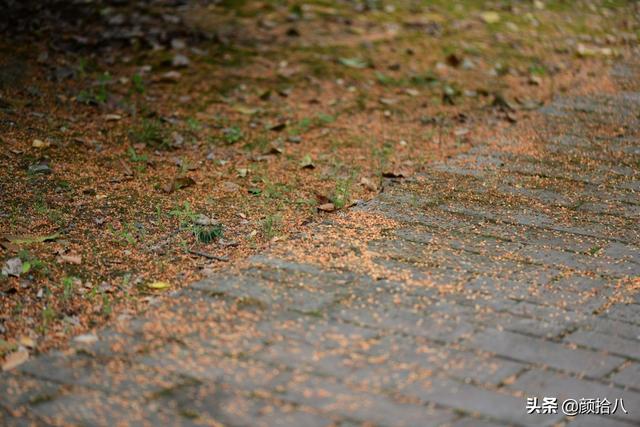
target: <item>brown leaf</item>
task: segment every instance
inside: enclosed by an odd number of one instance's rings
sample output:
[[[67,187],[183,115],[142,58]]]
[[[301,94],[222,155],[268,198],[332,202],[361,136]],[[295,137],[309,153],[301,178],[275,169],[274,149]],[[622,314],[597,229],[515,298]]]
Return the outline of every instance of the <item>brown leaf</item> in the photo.
[[[74,264],[78,265],[82,263],[82,257],[79,255],[62,255],[58,256],[57,261],[60,263],[67,263]]]
[[[28,350],[19,350],[10,354],[5,358],[5,362],[2,366],[2,371],[8,371],[20,365],[28,360],[29,356]]]
[[[316,200],[319,205],[331,203],[331,200],[327,197],[321,194],[316,192],[315,195]]]
[[[318,206],[317,208],[319,211],[328,212],[332,212],[336,210],[335,205],[332,203],[325,203],[323,204]]]
[[[371,179],[364,177],[362,177],[360,181],[360,185],[364,186],[367,190],[374,192],[378,191],[377,185]]]
[[[194,185],[195,185],[196,181],[189,177],[179,177],[174,181],[174,185],[175,189],[179,189],[188,187]]]
[[[170,193],[177,190],[191,186],[197,184],[192,178],[188,177],[177,177],[171,182],[167,184],[162,188],[166,193]]]
[[[120,163],[123,169],[125,177],[126,176],[131,176],[133,175],[133,171],[127,163],[122,159],[120,159]]]

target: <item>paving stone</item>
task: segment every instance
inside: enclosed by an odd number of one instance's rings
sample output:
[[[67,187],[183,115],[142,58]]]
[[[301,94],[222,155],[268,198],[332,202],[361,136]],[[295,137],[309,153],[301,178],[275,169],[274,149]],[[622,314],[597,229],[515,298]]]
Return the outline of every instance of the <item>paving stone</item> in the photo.
[[[634,362],[625,366],[612,376],[611,375],[611,379],[614,383],[638,389],[640,389],[640,363]]]
[[[627,339],[636,340],[640,340],[640,325],[636,325],[631,323],[601,317],[590,319],[588,323],[584,324],[584,327],[605,334],[619,336]]]
[[[370,421],[377,425],[394,426],[438,426],[450,421],[456,417],[452,411],[434,408],[420,404],[413,404],[397,402],[386,396],[376,395],[354,390],[330,380],[303,376],[290,383],[283,397],[296,403],[316,408],[321,411],[362,421]]]
[[[206,382],[172,390],[159,397],[155,402],[165,409],[186,419],[190,419],[196,422],[203,420],[216,421],[222,425],[237,426],[289,426],[293,427],[302,426],[326,426],[335,424],[335,418],[317,413],[303,407],[295,407],[280,400],[276,400],[266,395],[256,396],[249,393],[242,393],[227,384],[220,382]]]
[[[640,360],[640,340],[631,340],[616,336],[589,331],[578,330],[565,338],[564,341],[581,345],[585,347],[606,351],[624,357]]]
[[[0,378],[0,407],[12,408],[16,409],[25,405],[49,400],[59,395],[63,392],[64,386],[60,384],[44,380],[16,374],[8,374]]]
[[[89,392],[80,394],[70,394],[32,407],[32,411],[47,422],[57,425],[82,425],[101,426],[128,425],[135,426],[156,425],[191,426],[196,425],[192,420],[162,411],[156,403],[146,403],[142,401],[125,400],[95,392]]]
[[[572,349],[562,344],[510,332],[489,329],[475,335],[466,344],[513,359],[534,364],[547,365],[564,371],[587,375],[593,377],[599,377],[605,375],[622,364],[623,359],[618,357],[583,349]]]
[[[626,322],[634,324],[640,326],[640,306],[637,304],[615,304],[603,314],[612,319]]]
[[[510,424],[521,425],[549,425],[549,421],[557,421],[561,419],[561,415],[551,416],[528,416],[525,408],[526,400],[506,393],[501,393],[467,384],[446,380],[435,379],[431,381],[426,381],[422,384],[412,384],[402,390],[403,393],[418,397],[426,401],[449,407],[455,408],[468,413],[476,413],[486,417]]]
[[[100,389],[104,391],[116,393],[123,398],[132,396],[141,397],[148,396],[165,388],[173,386],[182,382],[183,378],[166,373],[150,370],[145,367],[114,359],[107,361],[97,359],[80,354],[75,356],[55,355],[47,355],[28,362],[20,366],[19,371],[41,379],[60,384],[78,385],[83,387]]]

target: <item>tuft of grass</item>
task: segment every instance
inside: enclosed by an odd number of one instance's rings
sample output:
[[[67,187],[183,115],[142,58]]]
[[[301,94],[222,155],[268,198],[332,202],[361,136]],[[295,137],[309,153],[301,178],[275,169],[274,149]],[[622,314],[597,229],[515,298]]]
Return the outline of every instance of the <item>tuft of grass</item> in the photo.
[[[168,131],[160,121],[156,119],[143,119],[141,123],[135,128],[131,130],[130,135],[133,140],[138,143],[142,143],[159,148],[166,148],[169,146]]]
[[[145,87],[143,79],[141,75],[140,74],[136,74],[132,77],[131,81],[133,90],[138,93],[141,94],[145,92]]]
[[[266,239],[270,239],[278,235],[279,233],[282,221],[282,217],[278,214],[274,214],[266,217],[262,222],[262,233]]]
[[[335,187],[332,195],[330,198],[331,201],[337,209],[343,208],[349,203],[350,199],[352,180],[351,178],[347,179],[337,179]]]
[[[203,243],[207,244],[215,240],[223,237],[223,229],[222,225],[217,225],[209,227],[204,228],[198,227],[194,228],[194,233],[198,240]]]
[[[91,88],[87,90],[82,90],[76,97],[77,101],[87,104],[104,104],[109,98],[109,94],[107,86],[111,80],[111,76],[107,71],[98,77],[98,83],[96,88]]]
[[[192,209],[189,202],[184,202],[182,206],[178,206],[169,212],[169,216],[177,218],[180,222],[180,228],[186,228],[190,226],[195,220],[199,215],[194,211]]]
[[[229,144],[233,144],[242,140],[244,136],[242,130],[237,126],[231,126],[223,129],[223,139],[225,143]]]
[[[62,280],[63,291],[63,295],[62,299],[66,301],[70,300],[73,294],[73,286],[75,279],[74,277],[64,277]]]

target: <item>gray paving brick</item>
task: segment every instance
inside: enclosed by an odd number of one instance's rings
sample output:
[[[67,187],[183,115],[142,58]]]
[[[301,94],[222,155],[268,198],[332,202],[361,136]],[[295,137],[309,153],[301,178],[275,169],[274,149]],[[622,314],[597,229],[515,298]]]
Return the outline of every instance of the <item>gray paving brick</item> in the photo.
[[[584,331],[580,330],[571,334],[564,339],[565,342],[580,344],[585,347],[606,351],[621,356],[636,359],[640,359],[640,340],[631,340],[616,336],[590,331]]]
[[[466,344],[475,347],[510,358],[534,364],[547,365],[564,371],[577,373],[595,377],[603,376],[622,364],[622,358],[588,350],[578,349],[573,349],[565,345],[538,338],[531,337],[511,332],[494,330],[486,330],[473,336]]]
[[[628,364],[621,369],[610,378],[614,383],[619,384],[637,389],[640,389],[640,363],[634,362]]]
[[[590,321],[584,325],[592,330],[605,334],[619,336],[627,339],[636,340],[640,340],[640,325],[630,323],[601,317],[590,319]]]
[[[427,401],[454,408],[470,413],[476,413],[486,417],[507,423],[519,425],[548,425],[553,421],[561,420],[561,415],[549,416],[528,416],[525,408],[526,400],[506,393],[502,393],[462,383],[447,380],[433,379],[407,386],[402,392]]]
[[[335,414],[340,416],[345,415],[363,421],[370,421],[378,425],[391,426],[438,426],[454,419],[456,415],[451,411],[434,408],[419,404],[410,404],[397,402],[388,397],[352,390],[338,383],[324,379],[309,377],[303,377],[290,383],[283,397],[288,400],[316,408],[324,412]]]
[[[635,324],[640,326],[640,304],[616,304],[607,310],[604,315],[612,319],[619,320]]]

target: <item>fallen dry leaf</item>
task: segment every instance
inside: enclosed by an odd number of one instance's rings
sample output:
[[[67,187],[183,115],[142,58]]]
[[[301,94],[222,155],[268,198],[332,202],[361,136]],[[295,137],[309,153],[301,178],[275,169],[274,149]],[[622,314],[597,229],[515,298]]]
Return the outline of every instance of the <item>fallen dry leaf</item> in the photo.
[[[360,181],[360,185],[364,186],[367,190],[372,191],[374,192],[378,190],[377,185],[370,179],[366,177],[362,177]]]
[[[98,341],[98,337],[94,334],[90,333],[89,334],[85,334],[79,335],[73,338],[73,341],[82,344],[90,344]]]
[[[57,261],[60,263],[66,263],[80,265],[82,262],[82,257],[79,255],[62,255],[58,256]]]
[[[169,283],[161,281],[155,281],[157,282],[153,282],[146,285],[148,289],[161,290],[169,288],[171,286]]]
[[[317,208],[319,211],[328,212],[332,212],[336,210],[335,205],[332,203],[324,203],[326,204],[319,205]]]
[[[174,191],[194,185],[195,185],[196,181],[189,177],[178,177],[171,182],[167,184],[163,187],[163,192],[170,193]]]
[[[28,350],[22,349],[15,352],[9,354],[5,359],[5,361],[2,366],[2,371],[8,371],[15,368],[20,365],[27,361],[29,357]]]
[[[45,141],[38,139],[34,139],[32,145],[32,147],[37,148],[46,148],[50,146],[51,145],[49,141]]]

